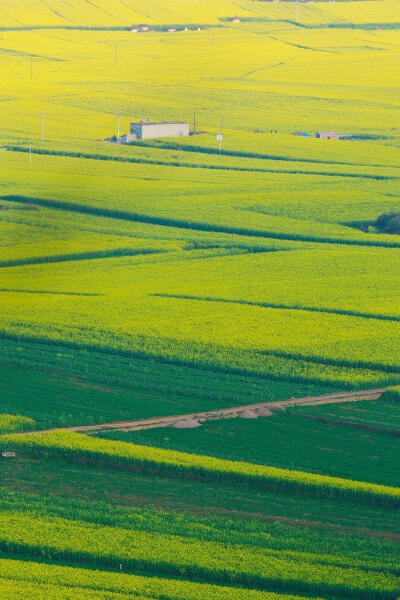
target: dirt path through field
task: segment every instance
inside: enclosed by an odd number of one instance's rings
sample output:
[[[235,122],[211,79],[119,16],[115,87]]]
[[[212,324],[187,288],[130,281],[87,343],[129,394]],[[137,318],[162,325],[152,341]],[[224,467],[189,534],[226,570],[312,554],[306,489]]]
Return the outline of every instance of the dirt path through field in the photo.
[[[94,425],[85,425],[66,428],[54,428],[45,430],[24,432],[19,435],[47,433],[62,429],[65,430],[89,434],[101,431],[129,431],[174,426],[178,423],[188,421],[195,421],[202,422],[214,420],[239,417],[243,413],[250,411],[258,411],[259,409],[278,410],[293,406],[306,406],[377,399],[388,389],[386,388],[380,388],[376,389],[350,392],[342,392],[333,394],[317,396],[309,396],[301,398],[293,398],[286,400],[274,402],[267,402],[238,406],[230,408],[185,414],[160,417],[146,419],[105,423]]]

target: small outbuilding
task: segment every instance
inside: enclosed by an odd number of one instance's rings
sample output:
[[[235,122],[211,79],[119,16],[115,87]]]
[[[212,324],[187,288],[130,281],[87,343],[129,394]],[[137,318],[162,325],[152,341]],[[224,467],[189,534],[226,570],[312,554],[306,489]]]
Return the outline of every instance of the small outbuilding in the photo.
[[[339,133],[336,131],[317,131],[315,135],[315,138],[321,139],[334,140],[339,140]]]
[[[130,135],[135,135],[137,139],[152,139],[166,137],[176,137],[189,136],[189,122],[152,122],[149,120],[130,124]]]
[[[121,144],[128,144],[133,141],[137,140],[137,134],[125,134],[121,136],[119,142]]]
[[[232,19],[232,23],[240,23],[241,21],[241,20],[236,14]]]

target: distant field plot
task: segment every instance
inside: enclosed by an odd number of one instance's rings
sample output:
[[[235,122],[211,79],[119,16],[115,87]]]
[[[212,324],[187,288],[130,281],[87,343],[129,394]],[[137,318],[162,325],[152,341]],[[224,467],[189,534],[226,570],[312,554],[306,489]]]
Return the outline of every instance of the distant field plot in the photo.
[[[259,489],[254,493],[249,493],[249,488],[226,484],[167,478],[143,473],[132,473],[119,470],[101,469],[97,466],[84,465],[60,460],[49,460],[45,457],[19,457],[2,465],[3,488],[14,492],[6,505],[4,490],[2,506],[8,509],[15,505],[15,492],[24,492],[29,495],[22,504],[28,512],[34,506],[54,506],[55,496],[59,496],[58,505],[63,506],[64,512],[56,512],[60,516],[66,516],[65,508],[71,506],[73,495],[78,503],[86,503],[86,514],[96,518],[98,522],[114,523],[109,518],[110,509],[125,508],[132,512],[137,506],[161,509],[170,513],[179,512],[202,517],[211,516],[217,519],[229,519],[232,523],[250,519],[288,523],[294,535],[296,525],[315,526],[320,531],[334,527],[335,534],[380,532],[390,538],[393,533],[400,534],[397,509],[384,510],[380,507],[349,503],[343,500],[332,498],[295,497],[285,494]],[[82,518],[82,511],[74,508],[73,514]],[[116,522],[120,523],[127,519],[126,514]],[[63,502],[67,493],[68,503]]]
[[[13,551],[23,550],[25,541],[36,528],[42,528],[42,542],[36,546],[31,545],[26,556],[20,562],[5,555],[1,560],[4,571],[3,578],[16,586],[18,582],[67,586],[89,590],[141,594],[153,598],[191,598],[245,599],[271,598],[264,585],[267,581],[272,600],[290,600],[314,597],[317,589],[319,598],[332,597],[330,591],[335,589],[335,599],[351,596],[366,598],[392,597],[397,580],[397,569],[392,544],[387,540],[370,538],[365,550],[365,538],[357,535],[338,537],[336,554],[329,547],[332,537],[331,532],[302,526],[294,529],[276,522],[260,522],[261,531],[255,532],[256,521],[234,521],[220,518],[198,518],[141,509],[132,509],[101,504],[93,512],[93,505],[74,500],[67,510],[61,499],[47,498],[46,506],[39,504],[35,498],[21,494],[3,494],[1,498],[2,524],[7,524],[14,533],[20,531],[20,538]],[[258,580],[258,590],[232,587],[232,579],[255,580],[257,570],[264,562],[264,573]],[[133,553],[145,555],[140,576],[131,574],[135,561]],[[229,576],[221,561],[228,557],[230,566],[238,560],[240,572]],[[189,554],[194,548],[200,553],[195,578]],[[64,545],[63,566],[55,562],[60,543]],[[242,554],[238,557],[233,546],[225,544],[227,537],[235,540]],[[0,533],[3,549],[10,545],[4,526]],[[81,554],[79,539],[83,534],[86,542],[86,555]],[[86,560],[97,566],[96,570],[80,568]],[[27,506],[37,512],[34,524],[26,510]],[[121,561],[123,573],[113,571],[114,562]],[[286,574],[282,562],[291,567],[291,581]],[[37,555],[46,548],[46,563]],[[160,563],[155,552],[155,547],[159,557],[163,556],[168,562]],[[317,571],[324,574],[324,582],[317,578]],[[22,528],[30,524],[30,533]],[[185,569],[185,578],[177,569]],[[145,545],[153,541],[153,548]],[[14,515],[8,509],[12,504]],[[52,538],[55,528],[58,536]],[[300,559],[302,567],[295,566]],[[208,557],[202,555],[208,550]],[[274,572],[266,564],[274,567]]]
[[[333,420],[338,425],[360,426],[360,430],[365,427],[366,431],[370,426],[371,430],[375,429],[382,434],[396,434],[400,428],[400,420],[398,400],[390,396],[391,392],[387,392],[378,401],[364,401],[350,406],[345,404],[337,404],[329,406],[312,407],[309,409],[294,409],[294,412],[305,413],[317,418],[329,420]]]
[[[235,483],[239,486],[271,490],[276,492],[326,498],[330,496],[359,504],[380,505],[386,508],[398,508],[400,500],[400,487],[389,486],[289,469],[276,468],[271,466],[240,461],[232,461],[215,457],[128,443],[119,441],[94,438],[69,431],[57,430],[52,432],[22,435],[12,434],[5,435],[1,437],[2,448],[28,456],[45,456],[50,454],[68,461],[75,461],[98,465],[106,468],[154,474],[174,478],[179,477],[201,481]]]
[[[243,403],[252,403],[327,393],[332,390],[326,387],[262,379],[186,368],[144,360],[115,357],[63,348],[4,342],[0,360],[6,359],[22,366],[0,365],[0,379],[2,391],[2,410],[33,417],[36,421],[37,428],[58,427],[99,423],[120,420],[128,420],[222,408]]]

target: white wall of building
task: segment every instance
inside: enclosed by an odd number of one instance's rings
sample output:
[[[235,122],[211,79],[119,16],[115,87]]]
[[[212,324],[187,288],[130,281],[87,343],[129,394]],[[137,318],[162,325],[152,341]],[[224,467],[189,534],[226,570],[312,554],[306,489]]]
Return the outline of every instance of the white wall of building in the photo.
[[[147,139],[167,137],[174,137],[189,136],[189,123],[178,122],[176,123],[131,123],[131,133],[137,133],[139,139]]]

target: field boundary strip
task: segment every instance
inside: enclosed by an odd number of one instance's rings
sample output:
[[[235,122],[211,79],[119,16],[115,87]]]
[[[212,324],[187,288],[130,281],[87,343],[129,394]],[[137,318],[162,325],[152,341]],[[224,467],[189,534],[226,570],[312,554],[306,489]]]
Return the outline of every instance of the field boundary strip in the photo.
[[[178,150],[184,152],[188,152],[212,155],[219,155],[240,158],[251,158],[263,160],[268,160],[280,162],[291,162],[306,163],[328,165],[339,165],[357,167],[377,167],[375,168],[387,167],[387,164],[372,164],[354,163],[336,160],[322,160],[317,158],[291,157],[283,155],[272,155],[254,152],[248,152],[236,150],[230,150],[214,148],[206,146],[199,146],[160,141],[158,142],[153,142],[149,140],[143,141],[133,141],[129,142],[128,146],[134,146],[142,148],[153,148],[159,150]],[[391,168],[397,168],[395,165]]]
[[[223,233],[248,237],[255,237],[304,242],[311,242],[338,245],[349,245],[373,247],[400,248],[400,242],[377,241],[356,239],[336,238],[321,236],[272,232],[263,230],[253,230],[241,227],[232,227],[218,224],[187,221],[143,214],[85,205],[63,201],[59,201],[20,195],[2,195],[0,199],[11,202],[17,202],[25,204],[34,204],[57,210],[74,212],[102,217],[111,218],[187,230]]]
[[[65,428],[52,428],[43,430],[20,432],[16,433],[16,435],[44,434],[62,430],[80,433],[95,433],[99,431],[112,430],[116,431],[125,430],[140,430],[154,428],[161,428],[170,426],[180,421],[191,419],[195,419],[201,422],[238,417],[242,412],[264,408],[272,410],[277,410],[288,407],[297,406],[308,406],[347,402],[352,402],[364,400],[374,400],[378,398],[390,388],[376,388],[378,389],[365,390],[350,392],[342,392],[325,395],[296,398],[274,402],[264,402],[244,405],[223,409],[195,412],[187,414],[174,415],[129,421],[122,421],[91,425],[76,426]]]
[[[215,364],[205,361],[201,362],[196,360],[179,358],[176,354],[158,353],[138,349],[134,350],[119,348],[110,348],[94,343],[86,343],[35,335],[35,336],[11,332],[0,328],[0,339],[4,339],[33,344],[39,343],[51,347],[63,347],[97,352],[103,354],[149,360],[156,360],[164,364],[194,368],[201,371],[250,376],[254,376],[260,379],[272,381],[284,381],[302,383],[308,383],[346,389],[354,389],[354,385],[349,382],[334,377],[321,379],[313,376],[292,376],[288,374],[276,373],[275,369],[264,371],[256,371],[251,368],[233,366],[229,364]],[[386,376],[385,385],[399,385],[399,379],[400,367],[394,366],[390,368],[386,365],[365,364],[361,365],[319,357],[298,355],[268,350],[254,350],[252,357],[256,358],[266,356],[292,361],[297,361],[317,366],[323,365],[324,367],[345,368],[358,372],[366,369],[373,373],[378,372],[380,376]]]
[[[398,322],[400,321],[400,316],[390,315],[371,314],[354,311],[329,308],[295,305],[286,305],[274,303],[255,302],[255,301],[229,299],[209,297],[200,297],[196,296],[172,294],[152,293],[151,296],[156,297],[189,300],[209,302],[235,304],[258,307],[268,309],[285,310],[311,312],[334,314],[345,316],[370,319],[383,320]]]
[[[45,30],[61,30],[84,31],[131,31],[136,28],[138,29],[142,26],[138,24],[107,26],[73,25],[55,25],[32,25],[4,26],[0,27],[0,32],[15,31],[20,32],[24,31]],[[172,33],[167,30],[175,27],[178,33],[184,31],[186,26],[189,30],[201,28],[201,30],[223,28],[224,24],[204,24],[183,23],[179,24],[151,24],[151,30],[144,32],[147,36],[150,33]],[[141,33],[143,32],[137,31],[134,33]]]
[[[78,292],[63,291],[41,290],[16,289],[9,288],[0,288],[0,293],[14,293],[31,294],[35,294],[71,296],[96,297],[104,296],[106,294],[100,293]]]
[[[29,148],[18,146],[7,146],[7,151],[14,152],[51,156],[59,156],[63,157],[126,163],[164,166],[181,168],[215,170],[220,171],[251,172],[263,173],[284,174],[336,177],[359,179],[369,179],[382,181],[394,181],[399,179],[399,176],[381,175],[374,175],[366,173],[350,173],[318,171],[310,171],[295,169],[274,169],[232,166],[227,166],[212,164],[207,165],[203,164],[189,163],[185,163],[176,161],[156,160],[118,156],[113,156],[102,154],[95,154],[80,152],[48,150],[35,148]]]
[[[101,259],[140,255],[157,254],[167,252],[166,250],[158,249],[143,249],[121,248],[111,249],[111,250],[75,253],[60,255],[52,255],[36,257],[3,261],[0,261],[0,268],[24,266],[42,264],[64,262]]]

